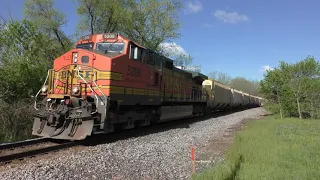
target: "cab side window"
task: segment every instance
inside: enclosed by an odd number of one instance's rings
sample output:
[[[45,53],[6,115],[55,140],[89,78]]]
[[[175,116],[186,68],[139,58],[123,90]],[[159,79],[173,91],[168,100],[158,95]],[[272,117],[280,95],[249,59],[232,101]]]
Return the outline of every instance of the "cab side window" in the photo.
[[[141,48],[133,44],[130,44],[130,51],[129,58],[133,60],[141,62],[146,64],[149,63],[149,65],[151,60],[153,62],[154,55],[147,50]]]
[[[138,61],[141,61],[141,49],[133,44],[131,44],[130,47],[130,59]]]
[[[148,60],[148,55],[146,50],[138,48],[140,49],[142,54],[141,58],[141,62],[146,63]]]

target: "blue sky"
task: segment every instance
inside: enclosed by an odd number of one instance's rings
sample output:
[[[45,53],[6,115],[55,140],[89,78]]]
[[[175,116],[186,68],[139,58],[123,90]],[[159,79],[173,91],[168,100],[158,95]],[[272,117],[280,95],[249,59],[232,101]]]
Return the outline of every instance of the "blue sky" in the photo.
[[[227,73],[233,77],[240,76],[256,80],[260,80],[263,76],[263,71],[264,67],[276,67],[281,60],[289,62],[296,62],[309,55],[319,58],[320,28],[319,11],[320,1],[312,0],[299,1],[297,0],[271,0],[267,1],[245,0],[226,0],[222,1],[214,0],[183,0],[184,5],[184,9],[179,12],[183,27],[179,30],[183,37],[173,41],[179,46],[178,50],[182,53],[188,53],[194,57],[194,64],[200,64],[202,67],[202,72],[206,74],[211,71],[219,71]],[[67,34],[72,35],[79,20],[76,13],[76,0],[56,0],[56,7],[66,14],[68,19],[68,23],[63,29]],[[22,19],[23,0],[0,0],[0,15],[4,17],[8,15],[9,8],[13,17],[17,19]]]

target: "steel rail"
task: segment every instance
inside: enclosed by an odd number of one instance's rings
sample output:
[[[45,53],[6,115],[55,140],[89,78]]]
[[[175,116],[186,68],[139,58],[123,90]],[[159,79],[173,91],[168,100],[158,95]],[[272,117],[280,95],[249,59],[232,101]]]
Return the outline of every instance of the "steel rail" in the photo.
[[[46,142],[50,140],[47,138],[35,138],[37,139],[32,139],[24,141],[14,142],[15,143],[0,144],[0,151],[3,150],[14,148],[26,146],[37,144],[44,142]]]
[[[75,142],[67,142],[67,143],[55,145],[53,146],[31,150],[17,153],[3,156],[0,156],[0,164],[6,163],[15,160],[19,159],[20,160],[28,157],[32,157],[36,155],[39,155],[54,151],[60,150],[63,149],[77,145],[77,143]]]

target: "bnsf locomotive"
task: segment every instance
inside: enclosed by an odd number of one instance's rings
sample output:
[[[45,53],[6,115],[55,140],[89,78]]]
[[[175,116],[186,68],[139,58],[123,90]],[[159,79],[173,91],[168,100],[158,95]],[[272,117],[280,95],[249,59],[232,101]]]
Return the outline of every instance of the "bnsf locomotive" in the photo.
[[[217,82],[209,79],[203,74],[184,70],[173,65],[173,61],[118,34],[108,33],[104,34],[95,34],[82,37],[77,43],[75,48],[55,59],[53,68],[48,71],[46,80],[36,96],[34,108],[36,109],[32,135],[59,139],[80,140],[94,134],[112,132],[118,128],[128,129],[140,126],[147,126],[151,123],[156,123],[211,113],[216,110],[221,110],[228,108],[260,106],[262,99],[233,89]]]

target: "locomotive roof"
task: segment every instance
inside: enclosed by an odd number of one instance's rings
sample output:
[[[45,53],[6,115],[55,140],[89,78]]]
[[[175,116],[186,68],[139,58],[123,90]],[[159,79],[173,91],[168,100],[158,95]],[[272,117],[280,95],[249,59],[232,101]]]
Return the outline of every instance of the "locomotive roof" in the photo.
[[[205,75],[199,72],[198,72],[187,70],[184,71],[191,73],[193,78],[198,78],[200,80],[201,79],[203,81],[209,78],[208,77],[208,76]]]

